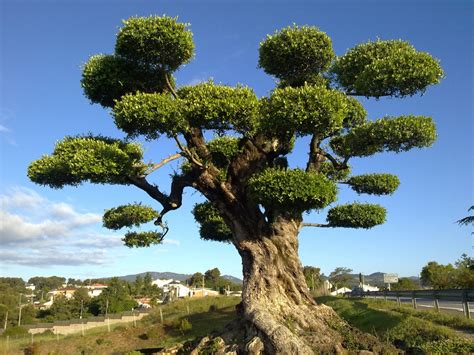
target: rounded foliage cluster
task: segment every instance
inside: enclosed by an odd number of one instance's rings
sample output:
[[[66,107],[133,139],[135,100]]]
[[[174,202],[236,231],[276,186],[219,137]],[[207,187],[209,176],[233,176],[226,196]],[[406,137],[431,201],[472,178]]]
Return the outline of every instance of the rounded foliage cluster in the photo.
[[[256,120],[259,113],[259,101],[252,89],[242,86],[232,87],[221,85],[216,85],[212,82],[207,82],[192,86],[185,86],[179,89],[178,93],[180,104],[180,111],[186,121],[193,127],[201,127],[207,129],[222,130],[233,129],[244,134],[248,134],[254,129]]]
[[[327,221],[331,227],[361,228],[368,229],[385,222],[386,218],[386,209],[379,205],[375,204],[352,203],[352,204],[339,205],[332,208],[328,211]]]
[[[154,244],[160,244],[162,240],[162,234],[156,231],[148,231],[136,232],[128,231],[122,240],[126,246],[131,248],[134,247],[148,247]]]
[[[149,222],[158,217],[159,213],[152,208],[148,206],[144,206],[140,204],[128,204],[109,209],[104,213],[103,220],[103,224],[105,228],[116,230],[126,227],[138,226],[141,224]]]
[[[326,34],[315,27],[305,26],[300,27],[295,25],[294,26],[285,28],[272,35],[268,35],[266,39],[261,42],[259,52],[259,67],[263,68],[265,72],[287,82],[288,84],[297,85],[301,85],[306,81],[310,82],[312,77],[328,69],[334,57],[331,40]]]
[[[351,187],[355,191],[360,194],[362,193],[378,195],[386,195],[394,193],[400,184],[400,180],[397,176],[390,174],[368,174],[364,175],[353,176],[346,181]]]
[[[125,132],[131,137],[143,135],[150,140],[158,138],[160,134],[166,134],[170,136],[186,129],[187,126],[180,112],[180,102],[172,98],[170,94],[146,93],[137,92],[137,93],[124,95],[121,100],[117,102],[112,112],[116,126]]]
[[[146,92],[162,92],[167,90],[165,78],[163,70],[149,67],[131,62],[121,57],[110,55],[96,55],[91,57],[83,67],[81,85],[84,90],[85,96],[90,99],[92,103],[98,103],[104,107],[113,107],[118,99],[127,93],[139,91]]]
[[[386,41],[376,40],[378,41],[361,44],[349,50],[344,56],[337,58],[332,70],[335,75],[336,82],[349,93],[370,97],[391,96],[402,97],[408,95],[413,95],[419,91],[423,92],[427,86],[439,83],[444,74],[437,60],[427,53],[418,51],[407,42],[400,40],[390,40]]]
[[[54,188],[61,188],[67,185],[78,185],[85,181],[104,184],[129,184],[128,176],[140,175],[146,167],[141,161],[143,156],[142,148],[136,143],[126,143],[120,140],[97,136],[80,136],[76,137],[68,137],[57,143],[52,155],[46,155],[30,164],[28,171],[28,177],[33,181],[42,185],[47,185]]]
[[[220,215],[216,208],[209,202],[205,202],[203,203],[199,203],[195,205],[192,211],[195,219],[200,225],[200,233],[201,239],[206,240],[218,241],[223,242],[230,242],[232,239],[232,232],[226,224],[224,220]]]
[[[344,169],[336,169],[332,163],[327,161],[326,162],[322,162],[319,168],[319,173],[324,175],[329,179],[335,181],[342,181],[346,179],[350,173],[351,171],[350,167],[348,167]]]
[[[357,156],[361,157],[365,156],[369,156],[379,152],[387,151],[400,152],[409,150],[416,147],[420,148],[431,146],[436,139],[436,129],[432,119],[429,117],[408,115],[394,118],[386,117],[354,128],[346,135],[333,138],[330,142],[331,148],[340,156],[346,157]]]
[[[296,133],[299,136],[311,135],[315,134],[321,138],[328,136],[342,128],[344,120],[348,117],[349,107],[347,96],[335,90],[328,89],[322,86],[312,86],[306,85],[298,88],[289,87],[274,90],[270,97],[262,99],[262,105],[261,110],[262,116],[260,129],[268,135],[279,135],[285,137],[291,136]]]
[[[307,172],[299,169],[291,170],[284,170],[269,168],[251,178],[248,184],[249,193],[254,200],[266,208],[273,208],[279,210],[285,210],[299,212],[314,209],[319,209],[323,208],[336,200],[337,190],[335,183],[322,174]]]
[[[346,116],[343,122],[343,127],[346,129],[350,129],[361,125],[365,123],[366,121],[367,112],[362,104],[356,99],[352,97],[346,97],[347,101],[348,111]]]
[[[226,169],[232,160],[241,150],[239,147],[239,138],[230,136],[226,136],[222,137],[219,137],[211,140],[206,144],[211,154],[212,163],[219,169]]]
[[[183,23],[178,23],[176,18],[164,16],[152,16],[148,17],[133,17],[123,21],[124,25],[117,35],[115,53],[120,56],[141,64],[158,66],[167,72],[175,71],[182,64],[188,63],[194,54],[194,45],[191,31],[187,29],[188,25]]]

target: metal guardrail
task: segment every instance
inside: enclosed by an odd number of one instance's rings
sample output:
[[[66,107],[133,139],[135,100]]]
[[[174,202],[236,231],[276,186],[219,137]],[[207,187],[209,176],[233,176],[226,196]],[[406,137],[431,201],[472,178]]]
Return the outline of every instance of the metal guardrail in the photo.
[[[469,302],[474,302],[474,289],[444,289],[442,290],[421,290],[399,291],[373,291],[361,292],[355,295],[366,297],[383,297],[386,299],[387,297],[396,298],[399,307],[401,303],[401,298],[409,298],[412,300],[413,308],[417,309],[416,299],[426,299],[433,300],[434,306],[437,311],[439,311],[439,301],[452,301],[461,303],[463,306],[463,312],[467,318],[471,318]]]

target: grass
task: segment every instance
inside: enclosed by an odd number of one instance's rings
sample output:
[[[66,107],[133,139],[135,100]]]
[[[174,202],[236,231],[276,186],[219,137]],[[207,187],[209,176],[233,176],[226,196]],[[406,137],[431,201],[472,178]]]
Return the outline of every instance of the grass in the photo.
[[[0,336],[0,354],[8,353],[13,355],[26,353],[35,354],[98,354],[125,353],[140,349],[154,349],[172,346],[207,335],[220,330],[228,323],[235,318],[235,305],[240,302],[240,297],[207,297],[198,299],[181,300],[161,307],[163,318],[162,324],[159,308],[154,310],[150,315],[136,322],[136,328],[133,323],[112,324],[110,333],[106,326],[94,328],[86,331],[84,336],[77,334],[57,337],[51,334],[35,335],[33,344],[31,344],[31,335],[14,337],[10,337],[7,350],[6,338]],[[187,319],[191,325],[191,329],[184,329],[179,327],[183,319]]]
[[[79,334],[58,337],[52,334],[34,335],[34,344],[31,344],[31,335],[14,337],[10,337],[7,350],[5,337],[0,336],[0,354],[48,354],[52,355],[63,354],[108,354],[115,353],[124,354],[138,350],[167,348],[220,331],[235,318],[235,305],[241,301],[239,297],[204,297],[206,298],[181,300],[161,307],[161,314],[157,308],[148,316],[137,322],[135,327],[133,323],[111,325],[111,333],[106,326],[86,330],[84,337]],[[403,306],[399,308],[391,301],[355,298],[351,299],[331,297],[319,297],[317,301],[333,307],[339,315],[354,327],[377,336],[382,342],[391,343],[409,353],[465,353],[474,352],[474,343],[459,336],[456,330],[473,331],[474,321],[428,311],[417,311]]]
[[[474,351],[474,343],[460,336],[454,329],[473,330],[474,321],[428,311],[417,311],[404,307],[398,308],[390,301],[356,298],[349,299],[332,297],[319,297],[317,301],[333,307],[336,312],[351,325],[363,331],[371,333],[383,341],[389,342],[400,348],[413,353],[468,353]]]

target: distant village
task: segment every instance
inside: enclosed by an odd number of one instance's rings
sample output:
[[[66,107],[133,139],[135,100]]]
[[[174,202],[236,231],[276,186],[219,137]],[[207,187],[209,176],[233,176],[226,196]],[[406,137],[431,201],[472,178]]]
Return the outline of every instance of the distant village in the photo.
[[[175,279],[156,279],[151,282],[161,291],[161,298],[155,300],[159,303],[163,303],[179,299],[190,297],[199,297],[223,295],[240,296],[242,291],[231,291],[229,287],[220,290],[216,290],[202,286],[192,286],[186,285]],[[24,296],[30,299],[28,303],[33,303],[38,309],[47,309],[51,307],[56,299],[61,298],[72,299],[78,289],[86,289],[89,297],[94,298],[100,296],[104,290],[108,288],[107,284],[95,283],[88,285],[78,285],[66,283],[60,287],[49,291],[44,297],[45,301],[35,300],[34,292],[36,288],[34,284],[27,284],[26,289],[30,290],[32,294]],[[141,297],[135,299],[139,308],[151,308],[152,297]]]

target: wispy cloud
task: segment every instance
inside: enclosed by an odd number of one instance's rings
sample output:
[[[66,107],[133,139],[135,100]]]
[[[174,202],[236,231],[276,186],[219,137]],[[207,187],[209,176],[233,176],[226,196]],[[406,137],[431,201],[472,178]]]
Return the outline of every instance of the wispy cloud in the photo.
[[[178,246],[180,245],[180,241],[178,240],[170,239],[164,238],[166,239],[163,239],[162,243],[165,244]]]
[[[88,212],[79,212],[72,204],[51,201],[32,190],[22,187],[10,188],[5,194],[0,195],[0,244],[2,248],[0,252],[0,259],[4,264],[38,266],[69,265],[97,265],[110,261],[109,252],[112,248],[123,245],[119,236],[96,231],[101,221],[101,215]]]
[[[1,124],[0,125],[0,132],[5,132],[3,133],[10,132],[10,129],[5,126]]]

